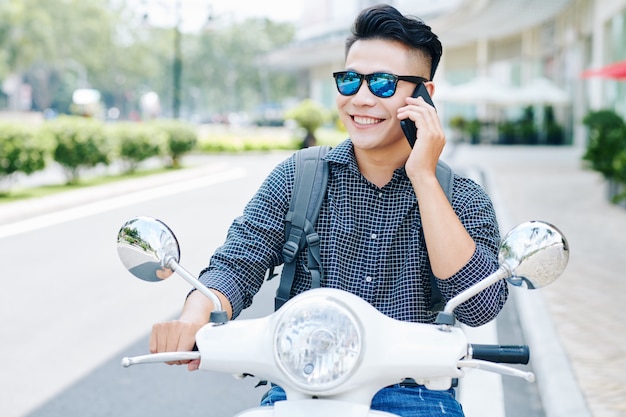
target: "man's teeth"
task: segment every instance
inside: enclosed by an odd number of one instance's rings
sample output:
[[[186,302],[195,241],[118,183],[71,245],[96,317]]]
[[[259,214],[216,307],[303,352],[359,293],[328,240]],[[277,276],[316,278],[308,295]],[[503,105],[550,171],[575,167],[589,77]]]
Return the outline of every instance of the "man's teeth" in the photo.
[[[362,117],[354,116],[354,120],[356,123],[368,125],[369,124],[375,124],[380,122],[381,120],[382,119],[378,119],[366,117]]]

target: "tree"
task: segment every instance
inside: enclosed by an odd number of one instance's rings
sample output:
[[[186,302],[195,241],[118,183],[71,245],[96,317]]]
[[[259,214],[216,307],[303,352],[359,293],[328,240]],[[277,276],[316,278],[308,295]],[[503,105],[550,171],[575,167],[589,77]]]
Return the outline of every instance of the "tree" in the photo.
[[[138,101],[145,92],[155,91],[163,103],[171,103],[174,92],[172,85],[174,32],[171,27],[157,27],[146,24],[134,2],[90,0],[0,0],[0,81],[12,74],[32,86],[34,106],[38,111],[50,107],[62,112],[69,112],[73,90],[80,87],[90,87],[99,90],[106,107],[116,106],[124,117],[139,109]],[[193,33],[184,32],[181,41],[182,57],[181,113],[183,117],[239,111],[252,111],[262,103],[279,102],[285,97],[295,96],[297,83],[293,74],[266,70],[259,59],[266,53],[291,41],[295,32],[294,25],[274,22],[264,19],[251,19],[244,22],[227,24]],[[167,112],[171,106],[163,106]]]
[[[310,99],[305,99],[297,106],[289,110],[286,114],[286,119],[293,119],[299,126],[305,130],[305,136],[302,143],[302,147],[308,147],[316,145],[316,139],[315,134],[316,130],[329,120],[330,115],[327,109],[320,104]]]
[[[277,24],[265,19],[250,19],[219,30],[207,30],[202,32],[195,38],[188,39],[184,44],[187,48],[184,52],[185,60],[183,76],[185,97],[187,102],[195,101],[199,111],[203,109],[212,114],[221,114],[238,111],[253,111],[263,103],[276,102],[287,96],[295,96],[296,86],[295,77],[291,74],[268,71],[261,62],[261,57],[273,49],[289,43],[293,38],[295,30],[291,24]]]
[[[108,59],[104,51],[110,50],[113,30],[111,23],[114,19],[105,3],[94,0],[76,0],[58,1],[36,0],[8,0],[0,4],[0,34],[0,43],[4,65],[0,72],[0,76],[15,74],[24,78],[34,87],[33,98],[37,108],[49,107],[60,83],[71,81],[74,87],[86,87],[89,73],[96,73]]]

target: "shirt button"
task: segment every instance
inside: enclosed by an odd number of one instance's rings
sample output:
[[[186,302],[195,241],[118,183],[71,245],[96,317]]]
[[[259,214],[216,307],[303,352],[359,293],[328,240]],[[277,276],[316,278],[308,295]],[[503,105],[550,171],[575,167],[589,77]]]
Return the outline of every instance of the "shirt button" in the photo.
[[[367,281],[368,283],[373,281],[374,279],[373,277],[369,276],[368,275],[365,279],[366,283]]]
[[[378,237],[376,233],[372,233],[371,235],[371,239],[377,239],[377,237]]]

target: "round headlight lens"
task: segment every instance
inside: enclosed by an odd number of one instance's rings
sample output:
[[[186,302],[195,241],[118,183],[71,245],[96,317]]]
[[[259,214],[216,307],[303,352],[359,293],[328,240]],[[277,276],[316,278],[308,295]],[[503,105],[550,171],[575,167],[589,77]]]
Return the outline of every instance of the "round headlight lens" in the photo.
[[[275,334],[275,351],[278,364],[295,385],[305,389],[317,392],[333,388],[341,383],[356,369],[362,348],[359,323],[354,314],[346,307],[335,299],[323,296],[300,300],[298,303],[286,306]]]

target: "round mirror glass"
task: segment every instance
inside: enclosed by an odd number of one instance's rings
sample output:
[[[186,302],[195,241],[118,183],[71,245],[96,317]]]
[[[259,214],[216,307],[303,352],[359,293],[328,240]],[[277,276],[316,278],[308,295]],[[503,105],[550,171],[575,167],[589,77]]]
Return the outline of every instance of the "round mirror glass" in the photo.
[[[135,276],[146,281],[159,281],[170,277],[173,273],[169,263],[170,259],[178,263],[180,259],[180,250],[178,242],[172,231],[162,221],[149,217],[137,217],[126,222],[119,231],[117,239],[117,249],[119,257],[126,268]]]
[[[519,286],[525,282],[530,289],[540,288],[550,284],[564,271],[569,259],[569,247],[564,235],[554,226],[545,222],[537,221],[531,221],[519,225],[510,231],[504,238],[500,246],[499,257],[500,265],[505,267],[513,274],[508,280],[511,284]]]

